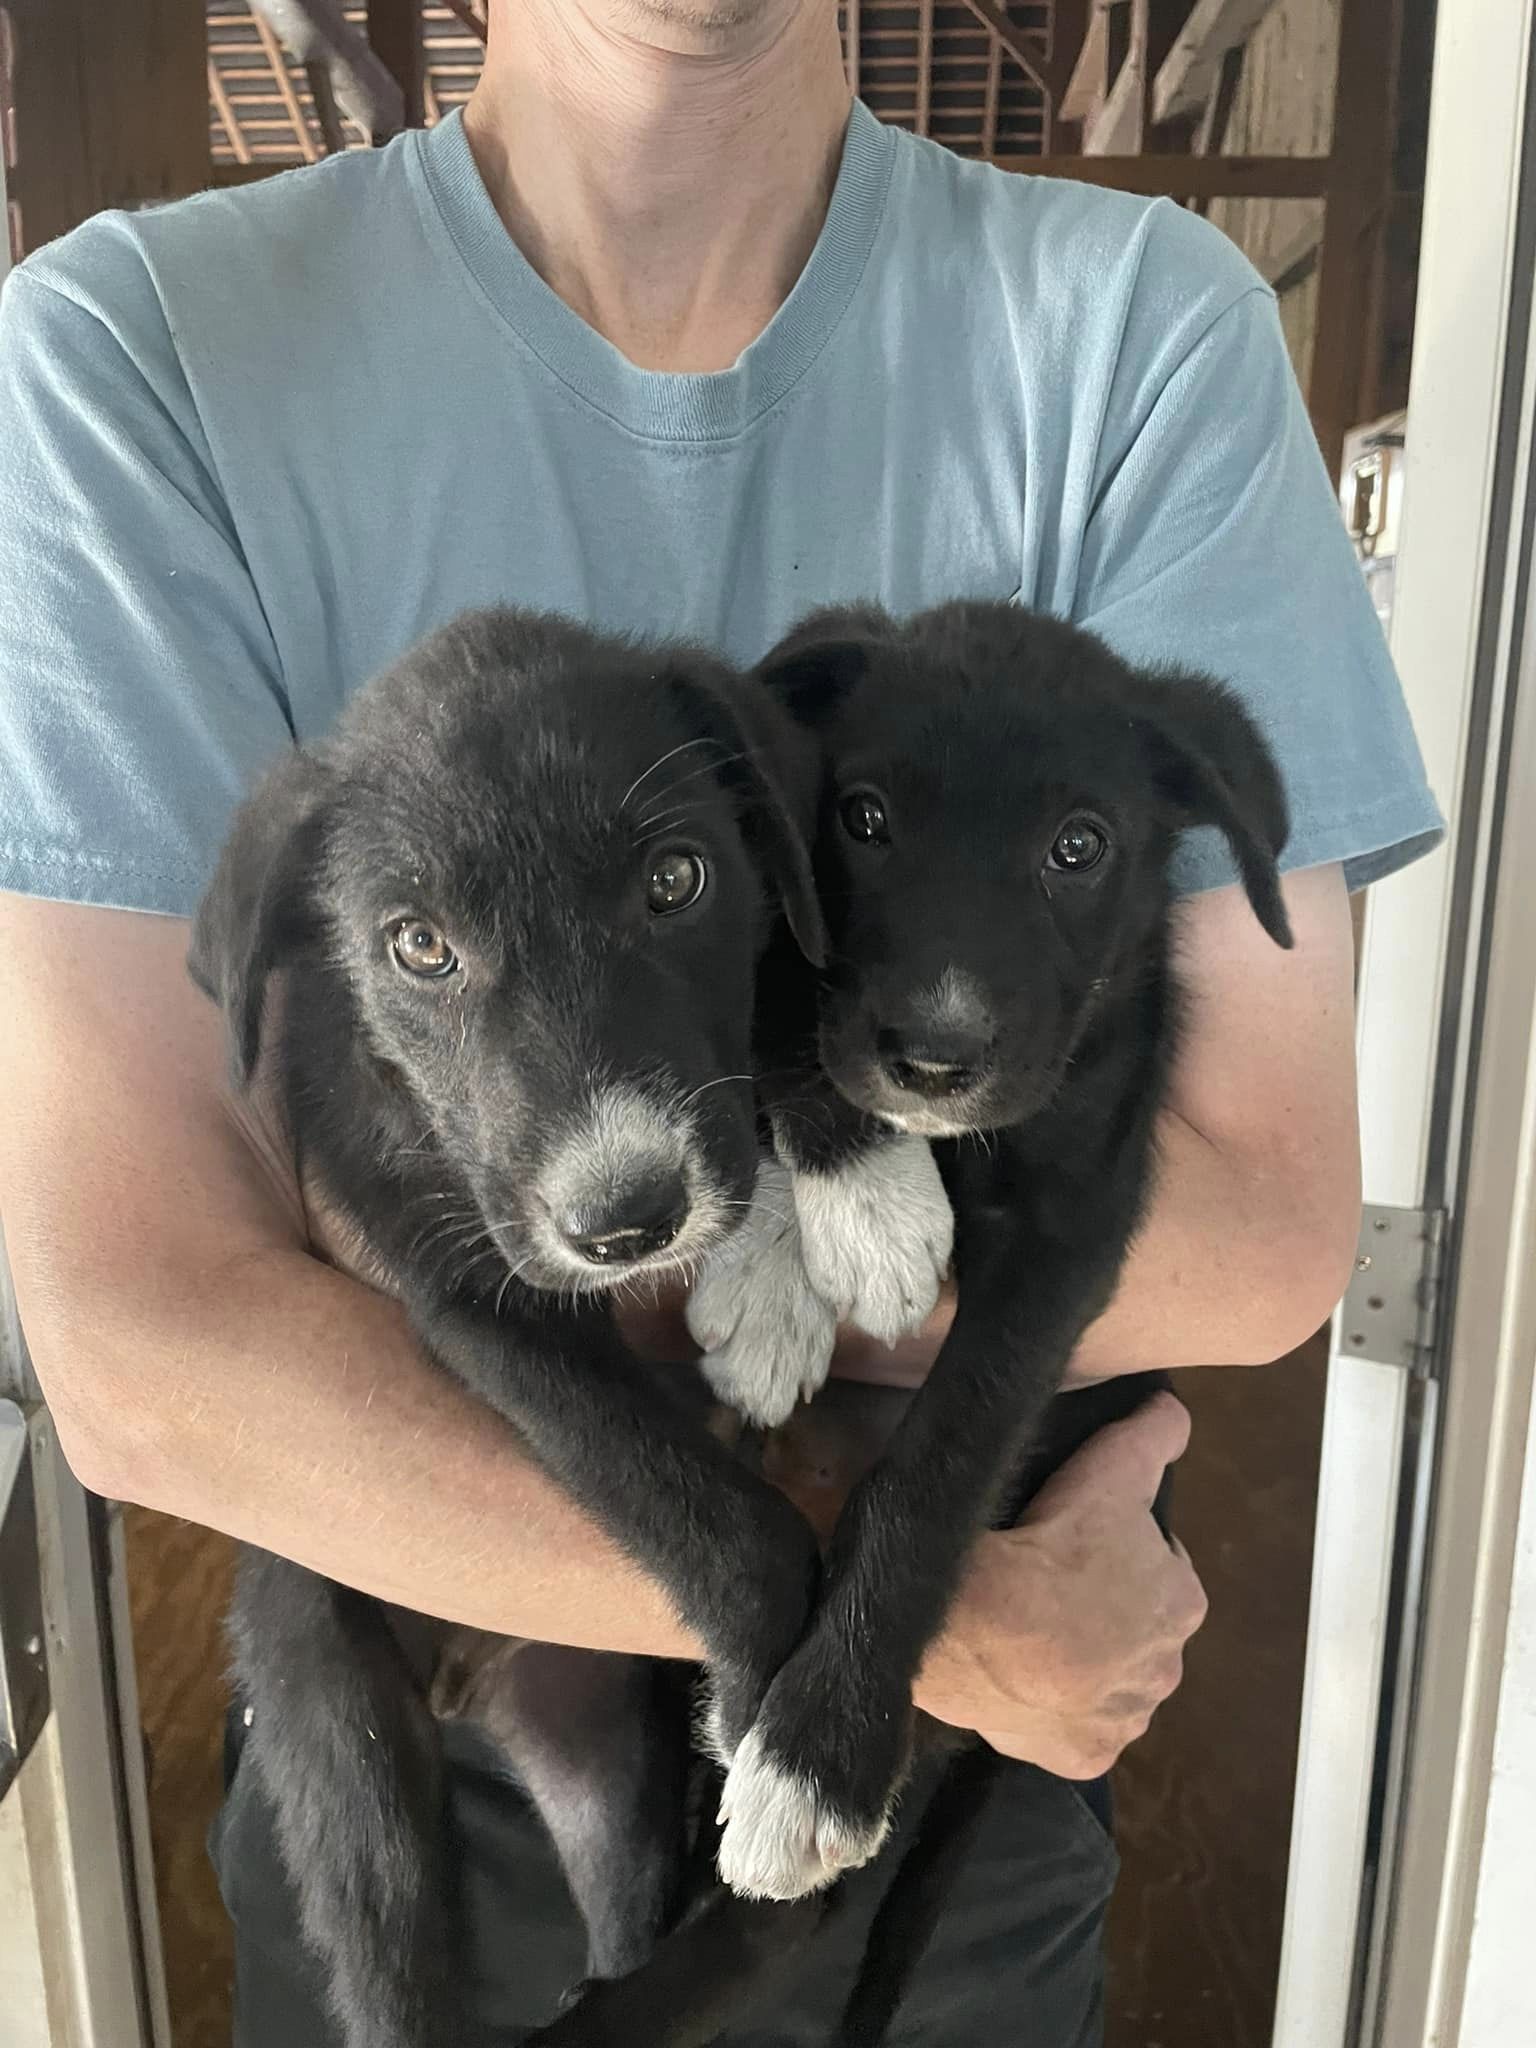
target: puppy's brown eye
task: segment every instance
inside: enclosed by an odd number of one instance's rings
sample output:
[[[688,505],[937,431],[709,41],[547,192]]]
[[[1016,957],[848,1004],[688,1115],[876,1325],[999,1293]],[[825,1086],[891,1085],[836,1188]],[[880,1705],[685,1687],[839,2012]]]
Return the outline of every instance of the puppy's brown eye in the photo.
[[[451,974],[458,965],[457,957],[441,932],[427,921],[419,918],[399,919],[391,928],[392,951],[398,964],[411,974],[425,978],[440,978]]]
[[[1048,865],[1058,871],[1081,873],[1093,868],[1101,861],[1108,847],[1108,839],[1102,828],[1089,817],[1077,817],[1068,820],[1058,833],[1048,857]]]
[[[853,790],[843,797],[840,808],[841,821],[849,836],[860,843],[884,845],[890,842],[889,822],[883,801],[875,792],[868,790]]]
[[[648,907],[654,915],[668,915],[687,908],[698,901],[706,886],[707,872],[702,856],[682,848],[672,848],[656,856],[648,872],[646,888]]]

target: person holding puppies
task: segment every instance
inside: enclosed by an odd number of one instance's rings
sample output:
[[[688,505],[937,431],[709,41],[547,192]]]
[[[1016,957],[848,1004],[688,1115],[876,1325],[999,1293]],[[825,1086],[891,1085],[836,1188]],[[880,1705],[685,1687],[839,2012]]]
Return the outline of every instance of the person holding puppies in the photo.
[[[1075,1376],[1278,1358],[1314,1331],[1343,1289],[1358,1217],[1349,892],[1425,851],[1440,830],[1399,692],[1293,381],[1269,290],[1218,232],[1173,206],[968,165],[850,105],[832,0],[492,0],[485,74],[464,116],[275,181],[90,224],[22,265],[0,299],[0,1037],[9,1087],[0,1133],[0,1201],[26,1334],[68,1457],[87,1486],[223,1529],[400,1605],[506,1633],[673,1658],[697,1652],[661,1593],[585,1520],[497,1420],[425,1363],[396,1308],[325,1256],[274,1121],[230,1100],[217,1017],[186,976],[187,925],[237,801],[283,747],[324,734],[349,694],[428,630],[474,606],[505,601],[620,631],[689,635],[750,664],[815,605],[872,601],[904,614],[951,597],[1015,598],[1092,628],[1126,659],[1207,670],[1237,690],[1280,759],[1292,815],[1283,897],[1296,945],[1282,954],[1256,927],[1215,836],[1191,834],[1177,872],[1190,1022],[1160,1134],[1160,1189],[1117,1298],[1083,1344]],[[914,1989],[911,2041],[1088,2048],[1102,2031],[1102,1921],[1116,1866],[1101,1778],[1173,1690],[1205,1604],[1192,1561],[1164,1543],[1147,1509],[1188,1434],[1183,1408],[1166,1395],[1088,1444],[1050,1481],[1020,1528],[983,1539],[916,1699],[1012,1758]],[[547,2013],[570,1942],[571,1909],[517,1797],[462,1755],[450,1775],[479,2005],[510,2040]],[[239,2048],[320,2048],[332,2039],[258,1798],[236,1767],[215,1848],[237,1932]],[[823,2041],[859,1928],[849,1915],[844,1960],[791,1987],[771,2027],[728,2037],[736,2048]],[[838,1371],[900,1386],[921,1376],[943,1333],[946,1311],[892,1352],[846,1332]],[[679,1346],[675,1312],[630,1325],[653,1353]]]

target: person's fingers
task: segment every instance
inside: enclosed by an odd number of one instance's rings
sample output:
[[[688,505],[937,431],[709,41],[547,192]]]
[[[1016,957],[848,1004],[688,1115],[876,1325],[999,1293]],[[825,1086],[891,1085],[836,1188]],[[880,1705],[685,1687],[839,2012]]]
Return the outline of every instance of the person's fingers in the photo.
[[[1209,1611],[1209,1601],[1196,1567],[1183,1545],[1174,1538],[1171,1550],[1182,1568],[1181,1583],[1175,1607],[1176,1626],[1181,1628],[1186,1641],[1202,1627]]]
[[[1189,1441],[1190,1419],[1187,1408],[1170,1393],[1162,1391],[1153,1396],[1126,1419],[1105,1426],[1089,1439],[1045,1485],[1024,1518],[1028,1523],[1062,1511],[1073,1497],[1103,1495],[1126,1497],[1150,1508],[1162,1484],[1166,1468],[1183,1455]]]

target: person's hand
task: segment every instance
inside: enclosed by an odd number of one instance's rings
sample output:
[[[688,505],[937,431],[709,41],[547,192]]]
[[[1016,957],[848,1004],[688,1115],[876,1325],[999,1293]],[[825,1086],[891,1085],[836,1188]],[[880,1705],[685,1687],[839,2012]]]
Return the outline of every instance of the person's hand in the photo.
[[[1130,1417],[1096,1434],[1042,1489],[1018,1528],[982,1537],[945,1631],[929,1652],[914,1696],[919,1707],[939,1719],[979,1733],[996,1749],[1074,1780],[1099,1776],[1142,1732],[1182,1679],[1182,1649],[1204,1620],[1207,1601],[1186,1552],[1176,1541],[1171,1549],[1149,1511],[1166,1467],[1182,1454],[1190,1432],[1187,1412],[1173,1396],[1162,1392]]]

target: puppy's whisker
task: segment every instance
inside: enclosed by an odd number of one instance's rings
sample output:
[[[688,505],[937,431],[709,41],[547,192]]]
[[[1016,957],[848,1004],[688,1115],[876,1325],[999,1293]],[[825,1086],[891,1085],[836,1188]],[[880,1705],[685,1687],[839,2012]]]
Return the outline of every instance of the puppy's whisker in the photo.
[[[661,768],[673,759],[697,746],[717,744],[712,735],[698,735],[681,743],[659,757],[633,781],[620,800],[619,809],[623,808],[646,782]]]
[[[647,821],[646,826],[632,836],[631,844],[637,847],[650,843],[668,833],[681,830],[688,820],[689,812],[681,809],[669,816],[655,821]]]
[[[706,776],[715,776],[721,769],[750,758],[745,751],[738,751],[723,754],[685,774],[672,778],[646,801],[653,808],[673,797],[691,782]],[[644,822],[646,813],[642,812],[640,821]]]
[[[749,1073],[739,1073],[717,1077],[697,1087],[684,1097],[678,1106],[679,1112],[684,1111],[701,1096],[709,1090],[720,1086],[738,1082],[751,1082],[754,1077]]]

